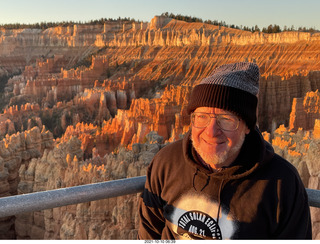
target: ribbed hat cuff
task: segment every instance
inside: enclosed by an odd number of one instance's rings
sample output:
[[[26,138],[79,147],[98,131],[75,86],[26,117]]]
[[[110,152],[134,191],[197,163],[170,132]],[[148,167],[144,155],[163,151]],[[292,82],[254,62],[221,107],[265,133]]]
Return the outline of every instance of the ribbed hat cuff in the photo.
[[[257,103],[258,101],[257,97],[250,93],[239,89],[227,86],[222,85],[210,84],[201,84],[196,86],[195,86],[191,94],[190,100],[187,108],[188,114],[191,114],[196,108],[201,107],[213,107],[223,109],[232,112],[236,114],[245,121],[249,129],[253,129],[255,127],[257,119],[256,116]]]

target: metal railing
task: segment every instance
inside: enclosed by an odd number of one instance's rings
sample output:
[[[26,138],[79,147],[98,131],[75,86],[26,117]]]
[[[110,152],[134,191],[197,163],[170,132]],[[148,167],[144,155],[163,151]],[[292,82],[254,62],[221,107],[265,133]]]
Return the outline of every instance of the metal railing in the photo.
[[[130,178],[90,184],[45,191],[13,196],[0,198],[0,217],[10,216],[26,212],[31,212],[54,208],[69,205],[93,201],[110,198],[142,192],[145,184],[146,176],[139,176]]]
[[[146,180],[146,176],[135,177],[98,183],[84,185],[53,190],[45,191],[13,196],[0,198],[0,217],[13,216],[21,213],[38,211],[69,205],[116,197],[121,196],[138,193],[143,191],[144,185]],[[308,196],[310,206],[320,208],[320,190],[306,189]]]

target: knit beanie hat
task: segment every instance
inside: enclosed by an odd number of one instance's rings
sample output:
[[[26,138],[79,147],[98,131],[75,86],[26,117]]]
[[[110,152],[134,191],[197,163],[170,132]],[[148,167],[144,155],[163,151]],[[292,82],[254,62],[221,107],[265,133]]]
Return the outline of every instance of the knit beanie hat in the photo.
[[[242,62],[240,63],[228,64],[220,66],[213,71],[209,77],[203,79],[199,84],[195,86],[192,92],[187,109],[189,115],[198,107],[214,107],[230,111],[236,114],[245,121],[249,129],[254,129],[257,120],[256,116],[256,112],[258,100],[257,96],[259,89],[259,79],[260,75],[258,66],[253,63]]]

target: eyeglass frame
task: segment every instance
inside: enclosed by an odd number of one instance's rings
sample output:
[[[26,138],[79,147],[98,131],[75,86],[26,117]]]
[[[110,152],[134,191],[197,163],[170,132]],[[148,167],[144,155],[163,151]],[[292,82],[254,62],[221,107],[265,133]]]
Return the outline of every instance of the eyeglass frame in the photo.
[[[213,117],[217,119],[217,124],[221,130],[226,131],[232,132],[237,130],[238,129],[240,124],[241,118],[237,117],[236,115],[230,114],[216,114],[201,112],[193,112],[191,115],[191,122],[193,127],[200,129],[206,128],[210,123]],[[224,129],[221,127],[219,117],[221,116],[225,116],[225,115],[234,117],[237,122],[236,128],[233,130],[228,130]],[[202,127],[198,127],[194,125],[194,115],[196,115],[197,114],[204,114],[209,116],[210,120],[208,120],[208,122],[206,126]]]

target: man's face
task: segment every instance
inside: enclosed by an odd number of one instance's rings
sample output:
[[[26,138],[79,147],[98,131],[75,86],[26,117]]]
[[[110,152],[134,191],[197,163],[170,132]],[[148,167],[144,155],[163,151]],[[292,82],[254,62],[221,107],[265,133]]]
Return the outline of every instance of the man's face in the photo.
[[[208,164],[214,169],[229,165],[235,160],[239,153],[245,138],[245,135],[249,133],[250,131],[243,120],[239,120],[239,125],[236,130],[232,131],[228,131],[222,130],[218,124],[216,118],[211,118],[211,119],[207,126],[203,128],[198,128],[192,125],[191,137],[194,147],[200,156],[203,161]],[[234,115],[230,112],[222,109],[209,107],[198,107],[193,113],[205,113],[210,114],[214,116],[223,114]]]

